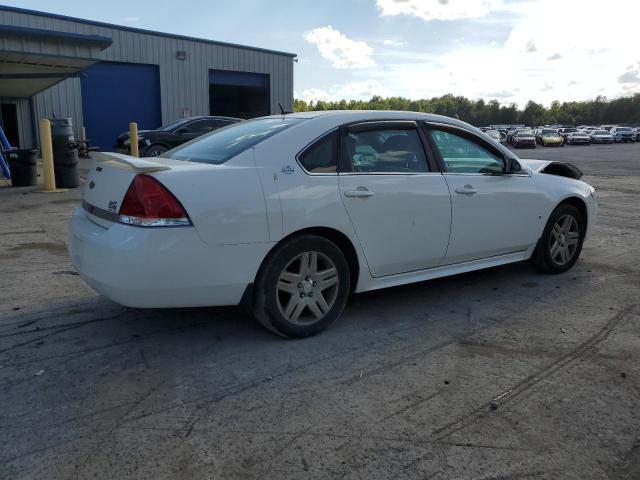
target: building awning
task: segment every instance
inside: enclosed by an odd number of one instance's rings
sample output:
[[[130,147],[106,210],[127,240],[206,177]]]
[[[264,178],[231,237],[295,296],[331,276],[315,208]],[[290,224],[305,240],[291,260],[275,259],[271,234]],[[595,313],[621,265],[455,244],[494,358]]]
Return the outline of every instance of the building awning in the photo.
[[[110,38],[93,35],[87,35],[30,28],[0,25],[0,97],[29,97],[77,74],[99,60],[99,53],[113,43]]]

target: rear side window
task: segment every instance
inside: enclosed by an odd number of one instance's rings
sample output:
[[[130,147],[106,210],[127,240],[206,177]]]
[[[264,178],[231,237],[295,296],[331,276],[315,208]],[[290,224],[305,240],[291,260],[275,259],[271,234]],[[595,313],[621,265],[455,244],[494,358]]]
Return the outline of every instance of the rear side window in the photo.
[[[411,173],[428,171],[427,160],[417,129],[413,128],[382,128],[348,133],[345,139],[345,146],[347,161],[350,165],[353,172],[368,173]]]
[[[265,140],[304,120],[299,118],[285,117],[268,117],[234,124],[195,139],[165,153],[162,157],[201,163],[220,164]]]
[[[308,173],[337,173],[338,146],[339,132],[336,130],[324,136],[305,149],[298,157],[299,162]]]

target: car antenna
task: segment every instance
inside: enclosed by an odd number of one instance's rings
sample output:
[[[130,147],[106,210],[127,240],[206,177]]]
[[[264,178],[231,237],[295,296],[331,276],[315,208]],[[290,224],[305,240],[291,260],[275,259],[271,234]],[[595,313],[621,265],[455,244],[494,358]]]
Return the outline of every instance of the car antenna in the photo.
[[[293,112],[287,111],[285,111],[285,110],[281,104],[282,103],[278,103],[278,105],[280,109],[281,115],[285,115],[286,114],[292,113]]]

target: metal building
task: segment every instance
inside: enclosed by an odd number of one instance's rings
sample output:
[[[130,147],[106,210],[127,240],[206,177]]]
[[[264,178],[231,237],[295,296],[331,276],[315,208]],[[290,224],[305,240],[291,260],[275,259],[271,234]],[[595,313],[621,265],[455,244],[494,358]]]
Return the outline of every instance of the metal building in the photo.
[[[37,122],[39,118],[72,117],[77,134],[83,125],[92,143],[106,150],[111,148],[118,134],[127,130],[129,121],[137,121],[140,129],[151,129],[183,117],[199,115],[222,115],[249,118],[280,112],[280,106],[289,111],[293,106],[293,64],[296,54],[126,27],[0,5],[0,120],[10,141],[21,148],[37,146]]]

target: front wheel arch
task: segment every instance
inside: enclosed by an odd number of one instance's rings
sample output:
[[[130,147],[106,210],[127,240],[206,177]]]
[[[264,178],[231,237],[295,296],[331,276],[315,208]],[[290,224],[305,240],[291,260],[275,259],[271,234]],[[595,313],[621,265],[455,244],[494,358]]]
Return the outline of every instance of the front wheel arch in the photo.
[[[563,199],[554,209],[563,204],[568,204],[572,205],[578,209],[583,217],[584,221],[584,226],[586,230],[589,220],[588,215],[588,211],[587,206],[584,200],[579,197],[574,196]]]
[[[552,274],[562,273],[573,267],[579,256],[581,251],[588,227],[588,218],[586,205],[583,200],[577,197],[568,197],[556,205],[547,218],[543,229],[531,256],[528,261],[535,269],[543,273]],[[578,221],[579,233],[576,253],[563,264],[554,264],[553,255],[553,251],[550,256],[547,248],[551,239],[552,219],[554,223],[559,218],[572,214]]]

